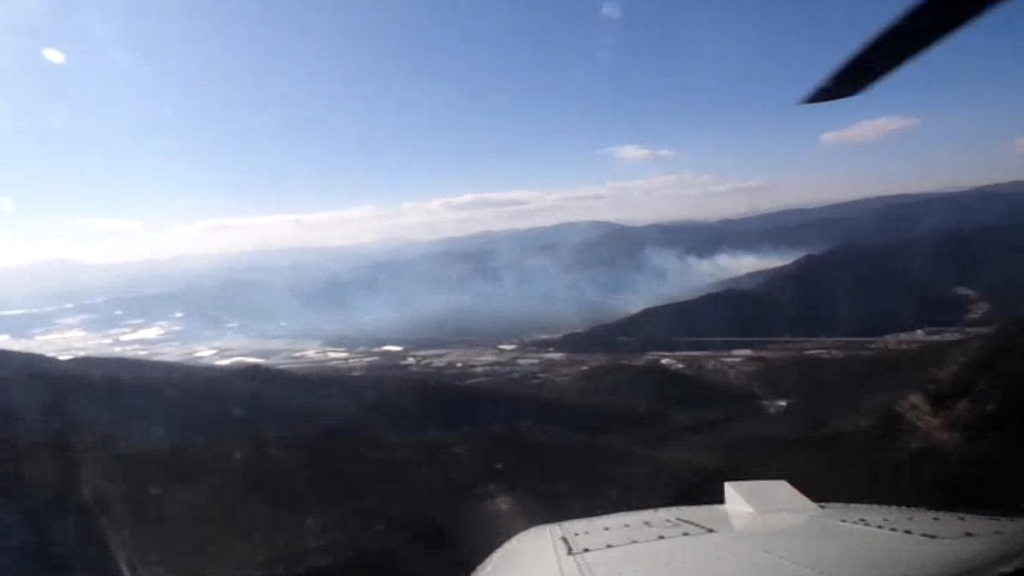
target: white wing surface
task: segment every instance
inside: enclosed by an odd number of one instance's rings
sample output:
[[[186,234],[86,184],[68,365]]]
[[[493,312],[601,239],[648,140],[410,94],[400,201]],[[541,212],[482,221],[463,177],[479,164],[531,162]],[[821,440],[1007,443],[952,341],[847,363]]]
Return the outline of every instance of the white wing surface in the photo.
[[[670,575],[729,576],[743,575],[796,576],[912,575],[917,576],[976,575],[980,576],[1002,574],[1024,567],[1024,519],[994,517],[885,506],[814,503],[784,481],[726,482],[723,505],[675,507],[623,513],[539,526],[518,534],[495,552],[473,573],[477,576],[666,576]]]

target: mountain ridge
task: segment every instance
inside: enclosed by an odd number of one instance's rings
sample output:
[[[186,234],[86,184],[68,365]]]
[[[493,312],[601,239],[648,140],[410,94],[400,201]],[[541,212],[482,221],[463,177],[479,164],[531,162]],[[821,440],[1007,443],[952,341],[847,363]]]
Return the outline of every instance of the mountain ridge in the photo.
[[[760,276],[754,287],[728,288],[692,299],[649,308],[613,322],[563,336],[554,342],[564,350],[583,351],[672,348],[675,338],[861,337],[882,335],[932,326],[961,326],[995,321],[1024,314],[1024,229],[1016,226],[934,233],[909,240],[879,244],[847,244],[819,254],[808,255]],[[972,304],[983,308],[974,310],[976,317],[968,319]]]

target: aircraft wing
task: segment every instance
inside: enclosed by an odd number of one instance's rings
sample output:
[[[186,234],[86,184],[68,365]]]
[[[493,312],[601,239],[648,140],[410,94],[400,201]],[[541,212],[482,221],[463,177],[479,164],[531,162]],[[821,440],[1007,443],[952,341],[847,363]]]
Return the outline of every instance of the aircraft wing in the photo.
[[[983,516],[887,506],[814,503],[784,481],[726,482],[724,504],[718,505],[675,507],[608,515],[539,526],[520,533],[497,550],[474,572],[474,576],[660,576],[677,575],[722,576],[751,575],[782,576],[839,576],[896,574],[920,576],[1005,574],[1024,567],[1024,519]]]

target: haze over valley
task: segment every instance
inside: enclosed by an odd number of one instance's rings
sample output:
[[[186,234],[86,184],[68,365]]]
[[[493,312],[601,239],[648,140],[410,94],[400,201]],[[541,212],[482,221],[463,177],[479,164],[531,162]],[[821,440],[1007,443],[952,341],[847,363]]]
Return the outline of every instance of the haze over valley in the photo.
[[[1024,330],[1024,183],[1012,182],[964,191],[876,198],[713,222],[679,222],[640,226],[584,222],[396,246],[262,252],[207,260],[150,262],[110,268],[61,263],[9,270],[0,327],[0,444],[8,456],[1,465],[0,519],[15,545],[0,551],[0,565],[31,574],[248,575],[466,574],[507,537],[538,523],[624,510],[717,501],[724,480],[783,477],[814,499],[979,509],[993,514],[1024,514],[1020,460]],[[82,277],[32,290],[33,278]]]
[[[781,282],[774,277],[792,275],[784,265],[806,268],[832,261],[842,269],[863,265],[862,280],[870,283],[879,259],[901,270],[912,270],[930,258],[948,268],[943,251],[960,244],[947,238],[949,233],[982,234],[994,246],[1024,220],[1024,184],[1010,183],[961,192],[884,197],[714,222],[685,222],[639,226],[586,222],[500,232],[401,246],[278,251],[186,261],[180,259],[103,267],[61,262],[5,270],[8,280],[0,290],[0,346],[66,358],[88,355],[137,356],[208,363],[239,357],[269,360],[283,352],[300,353],[325,347],[438,346],[520,342],[584,329],[630,315],[648,307],[689,299],[735,285]],[[1005,282],[1017,255],[979,247],[995,261],[980,267],[994,278],[972,278],[969,269],[918,278],[918,290],[934,296],[960,286],[998,281],[1001,298],[1009,297],[1018,284]],[[873,336],[947,322],[927,315],[871,328],[838,325],[785,333],[794,335]],[[835,291],[824,287],[820,297],[802,296],[791,302],[799,308],[815,303],[816,308],[844,305]],[[716,332],[698,331],[690,335],[765,336],[769,333],[726,327]],[[889,247],[910,242],[922,245],[898,262]],[[895,310],[906,308],[908,293],[887,295],[885,305]],[[1012,315],[1012,304],[999,306],[1000,316]],[[1012,228],[1003,232],[982,232],[1002,226]],[[765,321],[770,332],[783,324]]]

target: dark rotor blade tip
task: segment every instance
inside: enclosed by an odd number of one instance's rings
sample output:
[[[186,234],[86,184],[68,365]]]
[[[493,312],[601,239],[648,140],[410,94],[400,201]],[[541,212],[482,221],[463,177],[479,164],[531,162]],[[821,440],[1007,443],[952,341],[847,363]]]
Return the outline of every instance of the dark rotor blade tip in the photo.
[[[804,99],[803,103],[809,104],[837,100],[858,94],[917,55],[924,51],[994,6],[1006,0],[923,0],[888,27],[845,63],[824,83]]]

